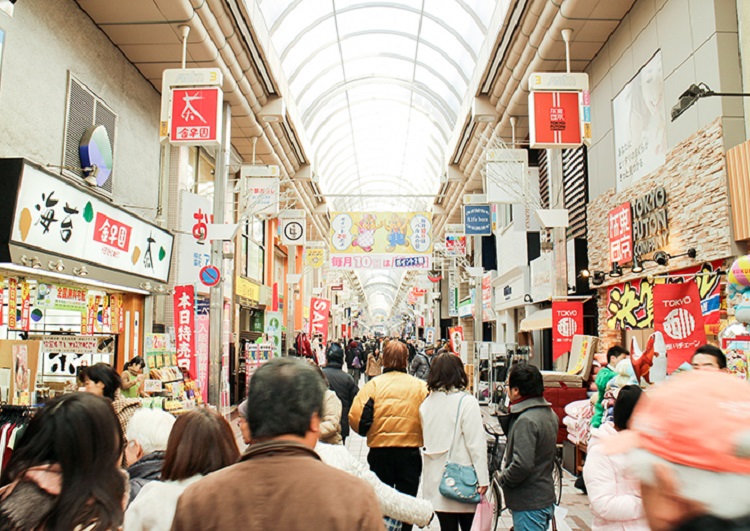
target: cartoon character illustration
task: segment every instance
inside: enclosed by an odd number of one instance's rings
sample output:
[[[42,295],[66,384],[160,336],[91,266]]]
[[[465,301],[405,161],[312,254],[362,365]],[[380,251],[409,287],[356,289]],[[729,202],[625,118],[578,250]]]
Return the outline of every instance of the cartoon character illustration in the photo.
[[[387,224],[387,228],[389,232],[387,239],[388,239],[389,245],[386,249],[387,252],[393,252],[398,245],[405,246],[410,246],[406,239],[407,227],[407,220],[403,217],[396,213],[394,213],[388,221]]]
[[[650,385],[652,382],[651,368],[655,365],[655,358],[666,359],[666,347],[661,332],[654,332],[648,339],[645,350],[641,352],[636,338],[632,337],[630,352],[631,350],[631,361],[637,381],[641,383],[641,379]],[[658,382],[664,378],[659,373],[659,377],[653,380]],[[657,372],[661,373],[661,369]]]
[[[352,246],[359,246],[364,252],[371,252],[374,244],[375,232],[379,227],[375,215],[368,213],[363,215],[357,228],[357,235],[352,242]]]

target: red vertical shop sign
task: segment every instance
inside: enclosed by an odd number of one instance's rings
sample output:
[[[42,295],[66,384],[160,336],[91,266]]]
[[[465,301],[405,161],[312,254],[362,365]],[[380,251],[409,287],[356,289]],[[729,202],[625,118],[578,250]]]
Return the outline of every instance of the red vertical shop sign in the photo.
[[[631,207],[630,203],[627,202],[609,212],[608,217],[610,250],[609,254],[610,258],[610,263],[617,262],[619,265],[633,261],[633,233]]]
[[[531,148],[573,148],[582,145],[579,92],[556,92],[534,91],[529,93],[529,113]]]
[[[219,131],[221,119],[222,92],[220,87],[204,87],[200,88],[187,88],[173,89],[170,114],[170,140],[171,144],[201,145],[219,142]]]
[[[29,332],[30,327],[30,287],[27,281],[21,281],[21,326],[22,330]]]
[[[552,306],[553,357],[553,361],[557,360],[560,356],[567,352],[570,352],[574,335],[583,333],[583,302],[561,302],[553,301]]]
[[[8,280],[8,328],[14,331],[17,327],[17,299],[18,279],[11,276]]]
[[[0,277],[0,326],[4,325],[3,324],[3,317],[4,295],[4,279],[1,274]]]
[[[312,335],[321,334],[322,338],[322,345],[327,347],[329,325],[330,307],[331,303],[329,300],[316,298],[311,298],[311,303],[310,305],[312,310],[311,319],[311,325]]]
[[[654,325],[656,330],[662,332],[666,346],[667,354],[667,370],[669,375],[681,365],[689,360],[698,346],[707,343],[698,287],[694,281],[675,284],[658,284],[653,287],[654,305]]]
[[[461,349],[461,345],[464,339],[462,326],[457,326],[449,329],[450,345],[452,352],[456,355],[460,355]]]
[[[190,285],[175,286],[174,301],[174,322],[176,334],[175,342],[178,367],[185,367],[192,375],[196,374],[194,370],[195,342],[194,329],[195,331],[195,305],[194,288],[191,284]]]

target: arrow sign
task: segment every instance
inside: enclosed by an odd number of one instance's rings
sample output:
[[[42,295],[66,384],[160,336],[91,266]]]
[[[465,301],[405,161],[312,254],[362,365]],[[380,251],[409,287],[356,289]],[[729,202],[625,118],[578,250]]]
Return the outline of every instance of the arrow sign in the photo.
[[[218,268],[212,265],[208,265],[201,269],[199,275],[201,283],[208,287],[212,287],[216,286],[220,282],[221,278],[220,272]]]

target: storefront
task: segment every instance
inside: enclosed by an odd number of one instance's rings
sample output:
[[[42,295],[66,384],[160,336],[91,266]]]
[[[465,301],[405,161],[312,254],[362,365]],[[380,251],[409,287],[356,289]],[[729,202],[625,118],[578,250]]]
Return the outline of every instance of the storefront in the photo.
[[[230,379],[232,402],[237,404],[245,398],[246,364],[247,360],[251,355],[251,346],[263,338],[265,301],[261,304],[262,296],[265,291],[262,286],[242,276],[236,276],[235,281],[235,298],[234,296],[237,328],[236,332],[237,342],[234,350],[234,354],[230,360]]]
[[[2,302],[0,317],[0,342],[11,348],[12,366],[5,369],[18,372],[18,382],[25,382],[23,391],[15,390],[16,397],[8,396],[9,387],[3,389],[2,401],[18,399],[25,392],[24,400],[33,401],[35,375],[41,397],[74,385],[79,367],[102,361],[113,364],[120,371],[124,361],[142,353],[144,333],[151,327],[153,293],[167,293],[173,238],[170,233],[113,204],[109,200],[79,184],[53,174],[24,159],[0,159],[0,195],[6,202],[0,216],[0,291]],[[30,377],[24,378],[22,372],[27,371]]]

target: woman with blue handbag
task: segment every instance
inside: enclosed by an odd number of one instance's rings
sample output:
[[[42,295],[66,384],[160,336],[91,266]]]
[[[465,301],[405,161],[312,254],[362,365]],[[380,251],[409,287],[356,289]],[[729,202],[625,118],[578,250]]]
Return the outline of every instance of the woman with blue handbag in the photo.
[[[432,503],[440,523],[441,531],[470,531],[476,508],[489,483],[485,435],[478,401],[465,391],[468,381],[461,358],[446,352],[433,359],[427,383],[430,393],[420,407],[420,414],[424,440],[423,496]]]

